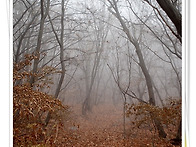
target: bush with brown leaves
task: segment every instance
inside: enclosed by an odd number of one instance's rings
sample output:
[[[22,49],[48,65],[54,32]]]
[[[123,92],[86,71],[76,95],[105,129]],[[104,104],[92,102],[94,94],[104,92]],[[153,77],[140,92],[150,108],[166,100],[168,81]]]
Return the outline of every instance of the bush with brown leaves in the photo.
[[[33,89],[28,82],[30,77],[33,74],[29,71],[27,71],[27,66],[31,66],[31,62],[35,57],[31,55],[26,55],[24,60],[19,63],[14,65],[13,80],[14,84],[13,91],[13,132],[14,146],[25,146],[42,145],[46,144],[50,145],[55,144],[59,128],[63,128],[63,122],[68,116],[70,112],[68,106],[64,106],[60,101],[52,96],[42,92]],[[51,119],[50,124],[46,125],[45,120],[49,112],[51,115]],[[42,77],[47,73],[40,74]],[[21,81],[18,84],[17,81]]]
[[[136,105],[134,104],[131,105],[127,104],[126,109],[126,115],[129,119],[131,116],[132,120],[131,118],[132,127],[133,126],[136,128],[147,128],[151,131],[154,130],[155,132],[156,128],[153,123],[154,123],[153,119],[155,118],[161,122],[165,128],[173,128],[178,129],[175,127],[178,127],[178,124],[181,118],[181,100],[169,100],[167,104],[163,107],[155,106],[148,104],[144,103],[140,103]],[[173,130],[169,129],[167,129],[171,131],[168,133],[172,133]]]

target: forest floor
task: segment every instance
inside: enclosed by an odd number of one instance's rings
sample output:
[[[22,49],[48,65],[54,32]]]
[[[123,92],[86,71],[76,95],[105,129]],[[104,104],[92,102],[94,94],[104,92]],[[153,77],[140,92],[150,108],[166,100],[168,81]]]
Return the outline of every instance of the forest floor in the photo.
[[[75,106],[71,109],[73,109],[74,120],[73,118],[74,125],[68,127],[69,134],[65,142],[62,146],[74,147],[95,147],[93,146],[102,147],[120,147],[124,146],[129,147],[175,147],[169,143],[169,139],[160,140],[157,135],[155,135],[147,129],[132,129],[128,120],[127,121],[125,134],[123,127],[123,115],[122,106],[105,105],[101,105],[93,108],[92,113],[89,113],[86,117],[82,116],[81,111],[81,106]]]

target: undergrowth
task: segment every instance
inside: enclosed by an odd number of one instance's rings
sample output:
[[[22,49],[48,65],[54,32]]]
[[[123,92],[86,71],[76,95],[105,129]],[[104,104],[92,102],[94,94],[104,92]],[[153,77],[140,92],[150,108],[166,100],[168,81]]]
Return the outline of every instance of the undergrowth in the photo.
[[[55,69],[51,67],[44,68],[38,72],[40,73],[33,75],[31,71],[28,71],[28,66],[31,66],[31,61],[37,57],[30,55],[26,55],[24,60],[14,65],[13,72],[13,131],[13,141],[14,146],[54,146],[58,145],[59,134],[59,130],[63,131],[65,127],[64,122],[68,117],[70,113],[69,106],[63,104],[57,99],[52,96],[40,91],[40,87],[47,86],[47,81],[43,79],[48,79],[48,75],[54,73]],[[29,80],[31,76],[36,76],[37,80],[42,79],[39,83],[39,80],[34,87],[34,88],[30,86]],[[49,124],[45,124],[45,120],[49,112],[51,115],[51,120]]]

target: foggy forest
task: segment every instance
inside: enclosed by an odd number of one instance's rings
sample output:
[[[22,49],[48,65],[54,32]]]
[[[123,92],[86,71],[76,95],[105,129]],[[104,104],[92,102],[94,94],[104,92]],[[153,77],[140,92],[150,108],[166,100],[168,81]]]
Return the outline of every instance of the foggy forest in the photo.
[[[182,0],[177,0],[13,0],[13,143],[14,147],[65,147],[122,147],[168,147],[181,146],[181,127],[182,73]]]

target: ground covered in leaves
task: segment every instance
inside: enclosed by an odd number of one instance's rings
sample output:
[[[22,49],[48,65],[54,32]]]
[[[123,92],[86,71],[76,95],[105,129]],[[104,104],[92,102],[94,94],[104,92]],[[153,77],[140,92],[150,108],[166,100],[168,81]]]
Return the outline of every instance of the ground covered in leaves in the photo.
[[[65,132],[64,136],[59,131],[59,135],[62,135],[61,137],[59,136],[62,140],[60,146],[65,146],[86,147],[91,147],[95,146],[102,147],[119,147],[123,146],[132,147],[173,147],[169,140],[171,136],[163,140],[159,139],[157,134],[152,132],[147,129],[136,129],[132,128],[128,120],[126,120],[126,130],[124,133],[123,124],[123,115],[122,106],[104,105],[100,106],[93,107],[92,113],[89,113],[86,117],[82,116],[80,106],[74,106],[72,107],[74,118],[73,123],[66,123],[70,125]],[[66,133],[66,138],[65,136]]]
[[[173,147],[169,140],[173,138],[175,133],[177,132],[176,127],[177,122],[176,116],[181,116],[180,112],[181,106],[176,103],[170,103],[171,105],[163,109],[144,104],[135,106],[130,106],[128,113],[128,117],[124,126],[123,121],[123,105],[114,105],[104,104],[93,107],[92,112],[90,112],[85,116],[81,114],[81,105],[63,105],[60,101],[45,93],[39,91],[39,87],[42,88],[46,83],[38,82],[40,84],[34,85],[38,88],[32,88],[30,83],[28,82],[32,73],[23,69],[28,65],[32,65],[30,61],[34,59],[36,56],[27,55],[24,61],[14,65],[13,87],[13,97],[14,101],[13,108],[13,141],[14,147],[64,147],[91,147],[95,146],[102,147],[120,147],[124,146],[131,147]],[[163,140],[159,139],[157,134],[153,127],[150,115],[152,114],[158,118],[160,116],[160,121],[164,122],[164,127],[167,134],[167,138]],[[141,128],[134,127],[134,124],[147,121],[145,127]],[[41,78],[54,68],[50,69],[43,70],[40,75],[35,75]],[[139,118],[137,122],[135,118]],[[45,121],[49,118],[50,121]]]

